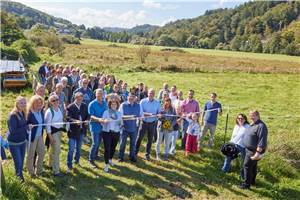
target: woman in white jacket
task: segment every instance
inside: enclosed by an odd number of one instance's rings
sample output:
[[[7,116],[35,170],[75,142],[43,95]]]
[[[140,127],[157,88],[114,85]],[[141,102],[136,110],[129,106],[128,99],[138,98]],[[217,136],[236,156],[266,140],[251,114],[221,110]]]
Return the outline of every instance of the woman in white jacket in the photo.
[[[247,128],[249,128],[249,123],[245,114],[240,113],[240,114],[237,115],[236,120],[236,124],[234,128],[232,136],[230,142],[235,144],[236,147],[238,151],[241,155],[241,159],[244,160],[245,154],[245,148],[243,143],[243,139]],[[229,172],[230,168],[230,164],[232,159],[230,157],[226,156],[222,169],[222,171],[226,173]],[[241,171],[241,176],[243,179],[243,174]]]

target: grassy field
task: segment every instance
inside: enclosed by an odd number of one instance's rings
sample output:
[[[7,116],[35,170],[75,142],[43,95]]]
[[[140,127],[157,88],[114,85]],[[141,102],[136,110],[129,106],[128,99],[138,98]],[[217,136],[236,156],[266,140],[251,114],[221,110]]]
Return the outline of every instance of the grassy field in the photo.
[[[82,167],[76,167],[74,172],[62,178],[53,178],[49,169],[46,170],[46,176],[38,179],[30,179],[25,171],[26,184],[19,184],[14,175],[12,159],[4,165],[4,171],[6,178],[6,188],[1,199],[147,199],[239,199],[243,198],[252,199],[298,199],[300,194],[300,174],[299,170],[300,146],[299,132],[300,114],[300,99],[299,92],[300,86],[298,74],[258,74],[236,73],[172,73],[164,72],[154,73],[148,72],[126,73],[120,72],[114,74],[119,78],[126,80],[131,86],[141,81],[158,90],[165,81],[171,84],[177,84],[178,88],[186,92],[190,87],[196,90],[196,99],[200,101],[201,108],[208,97],[209,92],[216,91],[219,95],[219,100],[226,109],[229,105],[229,125],[227,140],[230,138],[232,129],[234,125],[234,117],[240,112],[248,113],[250,109],[258,109],[269,128],[269,144],[267,156],[259,163],[258,185],[249,191],[240,190],[236,185],[240,183],[238,174],[239,168],[239,162],[233,162],[233,173],[225,174],[220,171],[223,161],[219,148],[223,143],[225,120],[225,115],[219,119],[217,130],[215,147],[211,150],[205,148],[199,153],[189,158],[184,158],[184,151],[178,151],[175,157],[171,158],[169,162],[146,161],[142,159],[144,148],[136,165],[127,162],[113,166],[111,174],[106,174],[100,169],[90,169],[87,160],[89,146],[83,146],[81,163]],[[1,126],[6,129],[6,116],[13,105],[13,101],[19,93],[15,91],[7,91],[1,94]],[[61,166],[63,173],[66,169],[67,140],[65,134],[62,147]],[[31,89],[20,90],[20,95],[31,96]],[[299,116],[296,118],[282,118],[282,116]],[[103,169],[103,159],[97,164]],[[48,161],[48,154],[44,160]],[[103,149],[101,145],[101,156]],[[93,69],[87,68],[90,72]]]
[[[267,73],[300,73],[300,57],[282,55],[262,54],[216,50],[194,49],[180,48],[180,52],[165,52],[160,50],[167,47],[150,46],[151,52],[147,59],[145,64],[141,64],[136,54],[138,45],[105,42],[101,41],[84,39],[81,45],[66,45],[63,57],[54,56],[49,58],[47,49],[43,48],[37,48],[43,59],[52,60],[50,61],[68,64],[73,63],[80,66],[94,70],[110,71],[119,72],[119,71],[128,72],[147,71],[151,72],[155,71],[159,72],[164,71],[177,72],[181,71],[186,72],[239,72],[256,73],[260,72]]]
[[[137,46],[126,44],[113,43],[84,39],[81,45],[67,45],[63,57],[49,56],[46,48],[36,48],[41,58],[54,63],[71,64],[81,67],[89,73],[102,71],[114,73],[118,78],[125,80],[131,86],[141,82],[159,91],[165,81],[170,85],[175,84],[186,94],[188,89],[193,88],[196,92],[196,97],[202,108],[211,91],[217,91],[219,100],[225,109],[225,114],[219,118],[216,136],[216,146],[210,150],[205,148],[199,153],[189,158],[185,158],[183,151],[179,150],[176,155],[167,162],[147,161],[143,159],[144,148],[136,165],[127,162],[113,166],[111,174],[106,174],[102,171],[103,165],[103,160],[97,163],[102,168],[95,170],[89,168],[87,157],[90,147],[83,144],[81,163],[82,167],[76,167],[74,172],[62,178],[55,178],[51,176],[50,170],[46,168],[46,176],[36,179],[31,179],[25,171],[26,184],[20,184],[15,177],[12,159],[4,164],[4,171],[6,179],[6,187],[0,199],[129,199],[239,199],[243,198],[252,199],[298,199],[300,195],[300,140],[299,136],[300,128],[300,79],[299,75],[300,63],[299,57],[294,57],[282,55],[273,55],[197,49],[182,49],[185,53],[167,53],[160,51],[163,47],[151,46],[151,53],[144,64],[140,64],[136,52]],[[225,174],[220,171],[224,158],[218,150],[223,143],[226,113],[229,112],[229,125],[226,140],[230,139],[235,117],[240,112],[248,113],[252,109],[258,109],[269,129],[269,141],[268,152],[263,160],[259,164],[258,184],[249,191],[240,190],[236,185],[240,183],[238,173],[240,165],[238,161],[233,161],[233,169],[231,173]],[[13,106],[16,96],[20,94],[30,98],[32,94],[31,87],[22,90],[6,91],[1,91],[1,127],[7,131],[6,119],[9,112]],[[62,149],[61,164],[62,172],[66,171],[67,138],[64,134]],[[36,71],[40,63],[31,65],[31,71]],[[103,148],[101,145],[101,154],[103,159]],[[48,153],[45,158],[47,166]]]

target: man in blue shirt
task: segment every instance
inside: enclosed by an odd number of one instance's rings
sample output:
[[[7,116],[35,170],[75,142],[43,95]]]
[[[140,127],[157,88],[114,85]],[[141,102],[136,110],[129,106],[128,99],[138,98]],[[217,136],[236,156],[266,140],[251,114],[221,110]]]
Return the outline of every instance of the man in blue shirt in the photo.
[[[126,146],[127,137],[129,136],[130,138],[130,152],[129,157],[132,162],[136,162],[136,157],[135,152],[136,150],[135,145],[137,134],[137,128],[138,128],[136,119],[132,120],[129,119],[132,117],[141,117],[142,115],[140,104],[135,102],[136,97],[134,93],[129,93],[127,102],[122,103],[119,109],[123,117],[124,121],[123,120],[124,128],[121,137],[119,155],[119,162],[123,162],[124,160],[124,154]]]
[[[213,145],[215,131],[216,129],[218,113],[221,117],[222,113],[222,107],[220,103],[216,101],[217,95],[217,94],[213,92],[210,95],[211,100],[205,103],[204,110],[203,114],[202,115],[201,125],[203,126],[202,133],[202,135],[200,139],[201,141],[199,144],[202,142],[208,130],[210,131],[210,135],[208,145],[208,146],[210,149]],[[203,124],[203,119],[204,121],[204,127]]]
[[[101,140],[102,125],[100,124],[104,122],[102,118],[104,112],[107,108],[107,104],[106,103],[103,99],[103,90],[101,89],[97,89],[96,92],[96,99],[91,102],[88,107],[88,113],[90,116],[91,121],[90,124],[90,130],[92,137],[92,145],[90,150],[89,159],[90,163],[93,168],[97,167],[94,162],[96,158],[97,153],[98,153]]]
[[[136,142],[136,155],[138,154],[141,142],[143,139],[145,132],[147,131],[148,140],[147,142],[146,151],[146,155],[145,155],[147,160],[150,160],[150,153],[154,134],[156,134],[157,120],[157,116],[151,117],[148,116],[156,115],[161,111],[161,107],[159,101],[155,99],[154,100],[155,93],[154,89],[150,89],[148,93],[148,98],[141,100],[140,104],[143,114],[146,118],[143,119],[139,130]]]

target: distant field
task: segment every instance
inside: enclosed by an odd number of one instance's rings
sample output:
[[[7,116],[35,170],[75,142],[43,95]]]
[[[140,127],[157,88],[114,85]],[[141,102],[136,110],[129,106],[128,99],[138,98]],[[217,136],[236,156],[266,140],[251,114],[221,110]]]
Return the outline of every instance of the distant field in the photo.
[[[142,159],[143,152],[137,164],[123,163],[112,168],[112,174],[102,173],[103,161],[97,163],[102,169],[94,170],[89,168],[87,158],[89,146],[83,145],[82,167],[76,168],[75,172],[62,178],[53,178],[50,171],[46,169],[46,176],[40,179],[30,179],[25,171],[27,183],[22,185],[18,183],[14,176],[13,165],[12,161],[5,165],[4,170],[6,177],[6,184],[8,188],[4,194],[4,199],[121,199],[231,199],[299,199],[300,193],[300,148],[299,128],[300,120],[300,83],[298,74],[258,74],[236,73],[175,73],[159,72],[155,73],[145,72],[132,73],[116,72],[116,76],[128,82],[130,86],[142,81],[158,90],[165,81],[171,85],[176,84],[178,88],[183,90],[186,98],[186,91],[191,88],[195,89],[197,98],[202,108],[210,91],[217,91],[219,100],[224,105],[224,115],[220,117],[216,135],[216,145],[211,151],[205,148],[198,154],[188,159],[184,158],[184,152],[179,150],[175,158],[171,158],[170,162],[148,162]],[[223,142],[225,122],[225,117],[229,107],[229,122],[227,140],[229,140],[234,123],[234,118],[240,111],[247,114],[250,109],[258,109],[269,129],[269,146],[267,155],[259,164],[258,184],[249,191],[240,190],[236,185],[240,182],[238,175],[238,162],[233,162],[233,172],[225,175],[220,170],[223,160],[219,149]],[[6,117],[13,105],[15,98],[19,93],[28,97],[32,94],[31,90],[28,88],[19,92],[9,91],[1,94],[1,126],[6,130]],[[62,147],[62,170],[66,171],[66,164],[67,142],[65,135]],[[89,67],[85,67],[89,72],[94,71]]]
[[[266,60],[272,60],[285,61],[294,62],[300,64],[300,58],[296,56],[291,56],[280,54],[268,54],[260,53],[244,52],[234,51],[218,50],[206,49],[186,48],[177,48],[191,53],[208,55],[217,56],[229,57],[250,58]],[[83,44],[98,45],[108,45],[112,44],[112,42],[103,41],[88,39],[83,39],[81,43]],[[127,47],[132,48],[136,48],[140,46],[126,43],[113,43],[119,46]],[[152,50],[156,50],[159,51],[162,49],[168,48],[170,47],[160,46],[150,46]],[[173,49],[178,47],[172,47]]]
[[[51,61],[60,62],[68,64],[73,63],[80,66],[87,66],[94,70],[115,71],[113,72],[122,71],[170,71],[174,72],[178,71],[189,72],[238,72],[257,73],[261,72],[266,73],[300,73],[300,58],[298,57],[282,55],[262,54],[214,50],[197,49],[179,48],[185,53],[177,52],[165,52],[160,50],[167,47],[150,46],[151,52],[147,59],[145,64],[141,64],[136,54],[138,45],[115,43],[87,39],[83,39],[80,45],[66,45],[63,57],[49,57],[47,51],[43,48],[38,48],[38,52],[41,54],[43,59],[47,59]]]

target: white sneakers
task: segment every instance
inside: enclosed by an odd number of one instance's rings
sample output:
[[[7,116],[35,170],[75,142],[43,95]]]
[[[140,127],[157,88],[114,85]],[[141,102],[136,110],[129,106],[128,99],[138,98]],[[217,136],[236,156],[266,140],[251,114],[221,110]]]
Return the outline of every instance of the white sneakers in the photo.
[[[110,158],[109,163],[109,165],[114,166],[114,164]]]
[[[110,165],[106,164],[105,163],[104,172],[108,173],[109,171],[109,166]]]
[[[110,164],[105,164],[104,168],[104,172],[108,173],[109,171],[109,165],[112,166],[114,166],[114,164],[110,158],[109,163]]]

